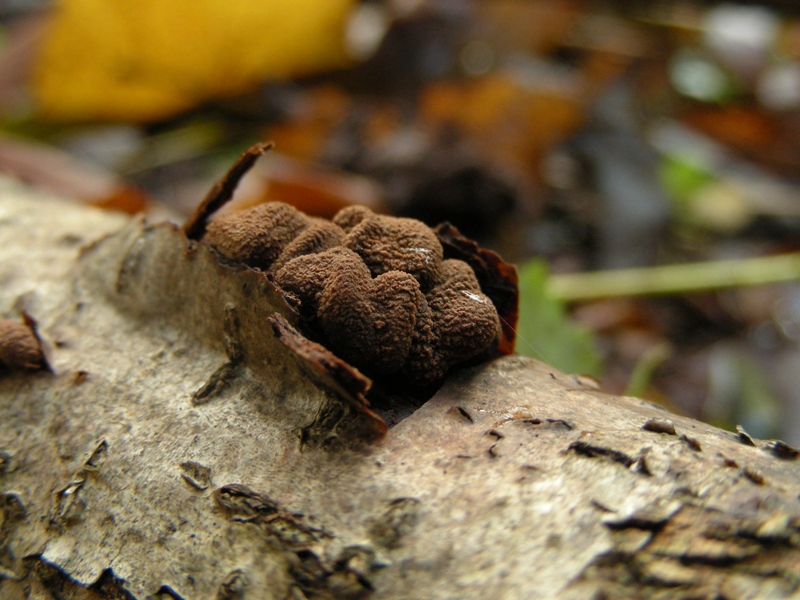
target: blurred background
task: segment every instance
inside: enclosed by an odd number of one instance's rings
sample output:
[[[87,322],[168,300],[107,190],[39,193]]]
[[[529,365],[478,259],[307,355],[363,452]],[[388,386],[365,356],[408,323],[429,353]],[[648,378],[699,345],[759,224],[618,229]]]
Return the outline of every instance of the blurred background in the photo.
[[[258,140],[274,140],[276,147],[243,182],[234,202],[239,207],[277,199],[327,217],[351,202],[436,224],[446,220],[521,267],[521,307],[517,352],[545,360],[563,370],[595,377],[606,392],[634,394],[732,430],[740,423],[752,436],[800,443],[800,6],[796,2],[728,3],[689,1],[427,0],[0,0],[0,171],[78,202],[182,222],[241,151]]]

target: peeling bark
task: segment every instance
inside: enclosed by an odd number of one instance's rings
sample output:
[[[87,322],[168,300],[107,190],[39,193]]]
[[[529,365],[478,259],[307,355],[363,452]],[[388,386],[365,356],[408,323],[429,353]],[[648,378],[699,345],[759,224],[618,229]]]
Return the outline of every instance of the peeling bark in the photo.
[[[4,373],[0,379],[0,598],[604,598],[782,598],[800,594],[800,467],[793,447],[720,430],[636,399],[609,395],[532,359],[510,356],[454,373],[429,401],[389,430],[380,441],[369,441],[375,425],[354,381],[340,388],[314,373],[273,331],[274,322],[293,324],[293,311],[265,274],[222,263],[204,245],[189,241],[175,226],[155,225],[42,198],[0,179],[0,318],[17,318],[24,313],[35,319],[50,371]]]

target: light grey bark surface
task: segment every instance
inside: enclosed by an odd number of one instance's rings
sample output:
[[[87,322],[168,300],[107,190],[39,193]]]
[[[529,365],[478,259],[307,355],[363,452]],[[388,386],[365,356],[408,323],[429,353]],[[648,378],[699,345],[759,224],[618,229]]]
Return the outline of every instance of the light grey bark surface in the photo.
[[[273,334],[266,318],[276,312],[292,320],[291,312],[264,274],[222,265],[203,244],[190,244],[172,225],[157,226],[40,197],[11,182],[0,179],[0,318],[28,314],[37,321],[51,370],[0,375],[0,598],[550,598],[683,597],[767,598],[796,597],[800,588],[800,469],[791,448],[759,441],[669,413],[642,400],[604,394],[579,377],[562,374],[532,359],[513,356],[454,373],[435,396],[376,443],[361,440],[365,415],[319,382]]]

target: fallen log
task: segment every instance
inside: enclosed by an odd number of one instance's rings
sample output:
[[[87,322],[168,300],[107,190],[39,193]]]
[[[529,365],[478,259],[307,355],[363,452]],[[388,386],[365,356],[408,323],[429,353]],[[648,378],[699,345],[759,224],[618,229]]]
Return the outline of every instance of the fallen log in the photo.
[[[177,227],[94,210],[41,196],[7,179],[0,180],[0,318],[31,318],[47,367],[37,371],[5,370],[0,377],[0,598],[770,598],[795,597],[800,589],[800,466],[795,449],[777,441],[761,441],[670,413],[641,399],[608,395],[583,378],[559,372],[535,360],[513,355],[454,372],[427,402],[384,432],[356,386],[333,375],[310,350],[305,358],[287,346],[274,322],[293,327],[291,307],[265,274],[223,262],[204,244],[188,240]]]

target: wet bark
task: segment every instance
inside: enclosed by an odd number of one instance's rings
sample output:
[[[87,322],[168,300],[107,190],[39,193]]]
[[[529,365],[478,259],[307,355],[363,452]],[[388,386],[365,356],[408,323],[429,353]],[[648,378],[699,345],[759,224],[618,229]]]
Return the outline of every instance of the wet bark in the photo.
[[[789,598],[800,591],[800,467],[792,447],[720,430],[636,399],[605,394],[580,377],[562,374],[535,360],[514,356],[455,372],[427,403],[379,437],[371,410],[363,410],[360,399],[277,338],[269,319],[292,324],[293,312],[265,274],[221,263],[212,252],[170,225],[154,225],[51,200],[0,180],[0,317],[33,317],[51,369],[0,375],[0,598],[686,598]]]

